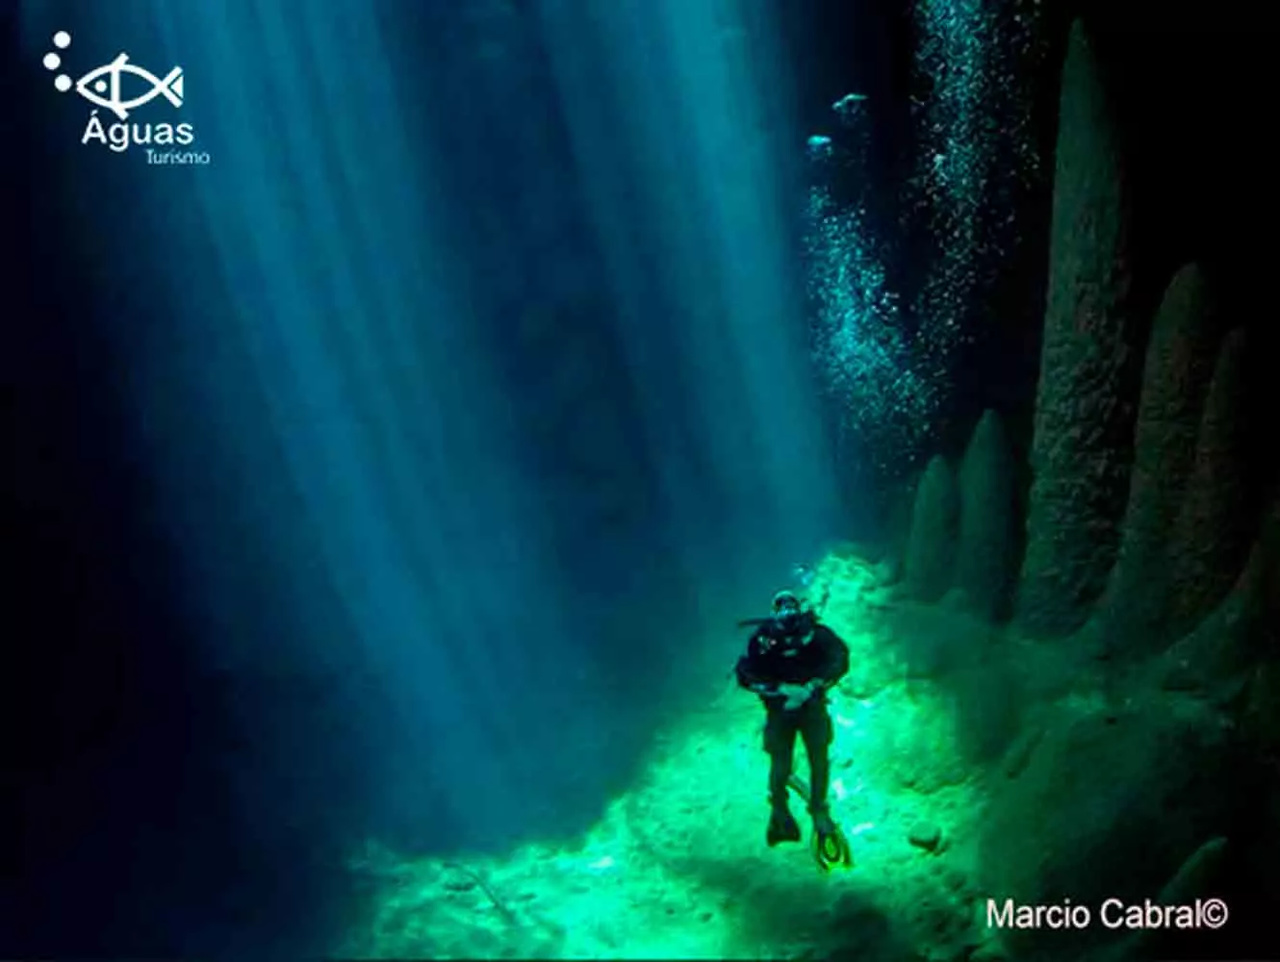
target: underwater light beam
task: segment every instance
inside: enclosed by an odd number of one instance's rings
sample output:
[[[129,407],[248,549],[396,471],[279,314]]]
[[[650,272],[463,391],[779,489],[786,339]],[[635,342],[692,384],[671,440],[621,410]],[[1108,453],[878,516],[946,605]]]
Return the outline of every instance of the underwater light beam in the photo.
[[[647,410],[651,441],[687,567],[708,580],[727,575],[739,588],[757,592],[797,559],[810,557],[837,527],[835,482],[805,341],[803,291],[792,243],[803,202],[799,171],[804,141],[786,107],[786,73],[773,43],[768,3],[689,0],[611,4],[586,13],[549,0],[538,8],[578,163],[623,326],[621,333]],[[664,442],[663,425],[676,415],[692,449]]]
[[[211,257],[185,265],[170,312],[179,333],[156,342],[188,351],[189,381],[170,375],[173,358],[151,344],[129,343],[142,410],[201,405],[196,423],[217,425],[217,439],[182,433],[184,413],[166,415],[170,436],[149,455],[166,521],[179,528],[191,607],[218,617],[192,624],[208,662],[221,672],[271,675],[287,698],[298,675],[364,699],[381,729],[369,754],[369,793],[416,810],[423,799],[444,795],[456,822],[488,838],[494,825],[516,826],[557,771],[572,785],[582,760],[564,749],[566,716],[579,725],[590,711],[566,711],[564,660],[589,665],[594,637],[584,630],[549,529],[567,518],[544,516],[557,491],[523,471],[517,444],[529,435],[524,399],[503,378],[493,319],[476,307],[467,280],[505,267],[460,241],[466,216],[501,216],[498,200],[448,196],[449,174],[471,156],[451,138],[460,108],[412,98],[504,67],[396,62],[379,18],[395,27],[413,19],[405,8],[339,3],[322,18],[290,19],[271,5],[242,0],[212,7],[131,0],[84,29],[110,39],[129,15],[160,28],[158,59],[181,63],[188,79],[184,107],[216,158],[189,178],[202,216],[165,227]],[[663,483],[660,526],[694,590],[716,598],[715,630],[733,644],[731,623],[836,532],[835,487],[806,350],[802,290],[792,244],[804,201],[798,171],[804,141],[790,115],[765,3],[671,0],[580,10],[549,1],[532,11],[543,26],[594,234],[611,274],[615,336],[631,366],[646,457]],[[139,173],[137,198],[161,223],[163,190]],[[225,526],[207,498],[215,489],[222,510],[253,522]],[[272,606],[281,631],[261,629],[260,604]],[[286,748],[323,753],[325,744],[306,740]],[[292,772],[288,755],[263,767]],[[432,12],[449,27],[452,8]]]
[[[201,392],[224,411],[221,423],[245,425],[227,444],[244,446],[265,421],[284,457],[299,503],[271,513],[271,530],[260,532],[308,581],[334,585],[351,631],[332,623],[274,640],[274,651],[255,650],[232,638],[206,637],[211,660],[250,671],[268,663],[305,672],[350,649],[375,682],[369,716],[383,718],[370,789],[409,812],[424,797],[445,795],[456,821],[482,834],[496,824],[519,825],[521,789],[539,789],[525,757],[546,734],[510,706],[555,689],[554,666],[531,641],[564,638],[557,571],[546,555],[545,529],[502,440],[513,435],[510,412],[456,277],[456,252],[431,157],[411,143],[404,126],[406,77],[393,77],[373,9],[342,4],[324,18],[290,19],[267,3],[179,9],[154,1],[150,12],[175,50],[198,36],[198,50],[182,52],[191,75],[227,75],[200,115],[200,130],[217,145],[217,161],[191,182],[204,201],[205,224],[219,254],[212,274],[236,307],[221,336],[244,344],[252,377],[269,401],[261,411],[235,383],[211,382]],[[324,548],[319,570],[301,549],[303,531]],[[185,548],[193,556],[220,550],[208,543]],[[172,498],[182,501],[181,480],[173,480]],[[190,517],[200,505],[174,505]],[[325,65],[345,64],[340,78]]]

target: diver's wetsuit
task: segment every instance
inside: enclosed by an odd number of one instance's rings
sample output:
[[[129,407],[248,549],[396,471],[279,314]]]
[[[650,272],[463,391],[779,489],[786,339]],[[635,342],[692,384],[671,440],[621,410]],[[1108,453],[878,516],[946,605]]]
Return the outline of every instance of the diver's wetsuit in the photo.
[[[844,641],[812,615],[806,615],[790,634],[777,621],[765,621],[750,639],[746,654],[740,658],[735,669],[739,685],[760,695],[767,711],[763,745],[771,760],[769,780],[770,803],[776,813],[787,809],[788,780],[792,772],[796,734],[802,736],[810,766],[810,813],[817,817],[826,815],[830,773],[828,749],[833,739],[833,725],[827,709],[826,690],[836,684],[849,670],[849,650]],[[780,684],[803,685],[818,680],[823,687],[798,709],[785,710],[785,697],[776,691]]]

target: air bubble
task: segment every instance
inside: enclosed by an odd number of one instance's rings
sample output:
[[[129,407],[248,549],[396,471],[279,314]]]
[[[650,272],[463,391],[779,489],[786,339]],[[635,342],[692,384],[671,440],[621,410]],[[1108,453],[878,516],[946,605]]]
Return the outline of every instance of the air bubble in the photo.
[[[59,31],[53,35],[53,42],[56,47],[60,49],[66,49],[71,43],[71,35],[65,31]]]

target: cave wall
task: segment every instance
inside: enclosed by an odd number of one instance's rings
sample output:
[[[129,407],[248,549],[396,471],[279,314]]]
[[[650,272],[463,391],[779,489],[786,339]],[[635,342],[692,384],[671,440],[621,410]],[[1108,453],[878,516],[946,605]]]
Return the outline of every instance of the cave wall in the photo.
[[[983,416],[959,465],[953,500],[949,467],[935,457],[917,490],[903,570],[932,573],[898,583],[900,597],[934,599],[995,623],[1008,611],[1004,657],[1024,675],[1019,691],[992,688],[992,699],[1019,701],[1022,727],[988,784],[991,802],[978,852],[985,888],[1028,904],[1096,904],[1106,897],[1184,902],[1213,894],[1231,905],[1230,931],[1185,934],[1037,931],[999,932],[973,958],[1093,961],[1180,957],[1254,957],[1275,939],[1269,923],[1277,898],[1275,804],[1280,738],[1280,493],[1274,461],[1275,327],[1257,317],[1268,275],[1242,236],[1262,189],[1234,167],[1226,148],[1249,141],[1220,136],[1213,159],[1202,145],[1226,123],[1210,112],[1188,115],[1160,102],[1162,82],[1184,70],[1192,43],[1076,23],[1065,50],[1042,353],[1024,510],[996,411]],[[957,538],[940,586],[940,551],[922,535],[931,529]],[[1144,61],[1173,71],[1135,80]],[[1125,118],[1146,112],[1142,143]],[[1054,678],[1036,668],[1032,653],[1057,665]],[[1212,88],[1220,95],[1238,88],[1223,80]],[[1159,149],[1189,145],[1166,160]]]

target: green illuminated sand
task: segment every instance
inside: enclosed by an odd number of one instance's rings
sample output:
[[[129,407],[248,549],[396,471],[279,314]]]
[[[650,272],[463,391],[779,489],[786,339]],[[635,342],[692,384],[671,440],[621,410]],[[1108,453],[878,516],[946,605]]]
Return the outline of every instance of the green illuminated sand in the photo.
[[[818,571],[833,587],[825,618],[851,645],[853,668],[832,702],[837,731],[833,752],[833,813],[852,839],[856,868],[828,877],[818,872],[805,846],[764,847],[766,758],[760,748],[761,711],[754,699],[728,687],[710,700],[706,711],[659,733],[647,775],[615,803],[574,852],[529,845],[500,860],[402,862],[372,846],[358,866],[382,878],[369,931],[354,933],[343,953],[371,957],[524,957],[597,958],[818,957],[833,951],[868,959],[916,954],[944,958],[973,941],[972,848],[982,797],[972,766],[964,764],[949,699],[928,681],[913,678],[886,636],[900,610],[878,600],[873,569],[860,561],[829,558]],[[942,833],[936,852],[910,841],[912,833]]]

